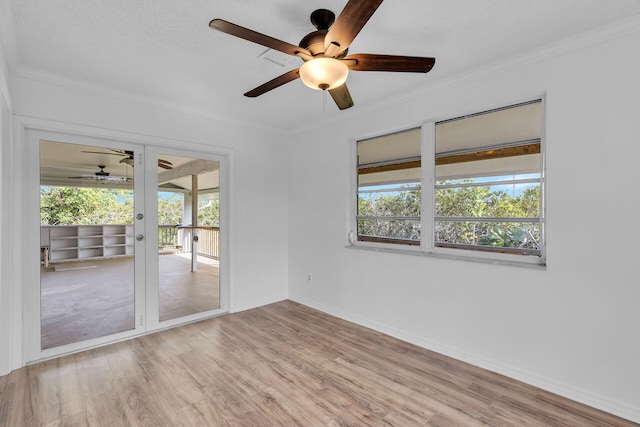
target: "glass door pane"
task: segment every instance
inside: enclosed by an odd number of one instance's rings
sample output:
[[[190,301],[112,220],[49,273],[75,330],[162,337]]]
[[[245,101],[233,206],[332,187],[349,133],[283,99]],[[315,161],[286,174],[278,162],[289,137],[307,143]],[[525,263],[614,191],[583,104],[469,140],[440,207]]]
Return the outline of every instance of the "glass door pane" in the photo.
[[[40,338],[42,350],[98,338],[135,329],[134,242],[134,207],[133,168],[134,151],[41,140],[40,145],[40,213],[41,256],[40,293]]]
[[[220,308],[220,208],[219,161],[214,161],[159,153],[157,157],[158,181],[157,193],[158,197],[158,292],[158,314],[160,322],[199,314]]]

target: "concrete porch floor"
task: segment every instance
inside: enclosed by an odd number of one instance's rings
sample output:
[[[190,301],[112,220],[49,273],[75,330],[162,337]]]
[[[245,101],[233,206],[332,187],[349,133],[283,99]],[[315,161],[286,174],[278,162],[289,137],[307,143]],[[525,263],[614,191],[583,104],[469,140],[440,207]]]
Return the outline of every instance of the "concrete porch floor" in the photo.
[[[134,294],[133,277],[134,269],[133,258],[102,260],[57,265],[58,271],[52,266],[41,268],[41,347],[45,349],[129,330],[134,328]],[[219,266],[218,261],[198,256],[198,270],[195,274],[190,271],[190,254],[171,253],[159,256],[159,313],[162,321],[219,308]]]

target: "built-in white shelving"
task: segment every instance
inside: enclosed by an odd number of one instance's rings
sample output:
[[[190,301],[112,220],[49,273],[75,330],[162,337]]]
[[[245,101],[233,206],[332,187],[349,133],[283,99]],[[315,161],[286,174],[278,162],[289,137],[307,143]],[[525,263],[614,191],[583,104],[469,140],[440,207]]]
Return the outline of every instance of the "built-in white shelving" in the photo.
[[[49,262],[53,263],[108,258],[113,258],[133,255],[134,244],[133,235],[133,225],[115,224],[107,225],[83,225],[61,226],[41,226],[41,247],[48,247]]]

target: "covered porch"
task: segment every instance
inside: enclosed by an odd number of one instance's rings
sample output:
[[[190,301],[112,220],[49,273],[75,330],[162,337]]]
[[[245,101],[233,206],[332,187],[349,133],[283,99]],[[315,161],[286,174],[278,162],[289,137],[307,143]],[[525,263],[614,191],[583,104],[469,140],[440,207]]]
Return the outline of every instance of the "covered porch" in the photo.
[[[55,264],[41,266],[41,348],[46,349],[134,329],[134,260],[132,256],[116,258],[107,258]],[[199,254],[195,271],[192,271],[192,256],[178,249],[168,250],[159,249],[159,320],[164,321],[220,308],[219,269],[219,260],[203,253]]]

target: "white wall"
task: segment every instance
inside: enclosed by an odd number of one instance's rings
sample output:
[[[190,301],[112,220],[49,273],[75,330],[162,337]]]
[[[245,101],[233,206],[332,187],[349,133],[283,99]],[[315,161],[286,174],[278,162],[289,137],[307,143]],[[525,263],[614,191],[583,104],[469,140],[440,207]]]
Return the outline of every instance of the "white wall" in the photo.
[[[9,349],[10,333],[10,318],[9,314],[10,300],[9,291],[6,285],[8,276],[8,261],[9,247],[5,238],[8,227],[6,221],[7,217],[5,210],[8,189],[7,185],[8,159],[6,153],[10,142],[11,106],[10,95],[8,89],[8,67],[2,37],[0,37],[0,348],[4,349],[0,351],[0,376],[8,373],[10,369],[10,353]]]
[[[640,157],[640,56],[635,53],[640,43],[637,25],[634,30],[618,29],[561,45],[442,85],[406,102],[378,111],[346,115],[346,121],[296,135],[290,142],[292,171],[290,176],[289,279],[290,298],[435,350],[505,374],[640,422],[640,281],[637,197],[639,193],[638,164]],[[423,120],[448,118],[538,97],[547,93],[547,214],[548,262],[545,270],[351,249],[345,247],[350,176],[349,139],[419,125]]]
[[[9,114],[4,108],[4,96],[0,93],[0,325],[4,325],[9,321],[6,306],[7,298],[3,284],[5,267],[2,260],[5,250],[2,238],[4,234],[4,201],[3,197],[5,193],[3,188],[4,186],[4,179],[3,177],[5,169],[3,164],[5,140],[5,116]],[[9,371],[8,356],[9,353],[5,351],[0,351],[0,375],[4,375]],[[0,343],[7,347],[8,340],[7,335],[8,329],[4,327],[0,326]]]
[[[231,291],[230,310],[240,311],[287,298],[288,269],[287,202],[286,144],[282,142],[282,135],[263,129],[254,128],[236,123],[118,95],[75,89],[12,75],[11,86],[14,113],[20,122],[45,123],[49,127],[65,130],[80,128],[91,132],[96,129],[101,134],[113,132],[126,138],[130,136],[132,141],[157,139],[163,145],[168,140],[182,141],[200,146],[204,150],[211,146],[221,147],[233,153],[232,176],[233,183],[232,202],[232,226],[233,236],[230,261],[232,275],[230,279]],[[21,264],[21,260],[16,259],[17,266],[9,272],[10,278],[3,286],[7,288],[10,282],[18,295],[28,284],[21,281],[21,272],[34,267]],[[13,369],[21,362],[20,351],[23,342],[19,325],[22,314],[17,308],[14,318],[13,330],[19,330],[13,344]],[[18,166],[26,148],[17,146],[12,159]],[[13,201],[20,207],[21,180],[17,180]],[[19,232],[14,232],[14,245],[19,246]],[[16,170],[14,176],[23,176],[30,171]],[[13,299],[14,307],[22,307],[18,296]],[[16,125],[14,143],[20,140]],[[3,212],[9,211],[9,207],[3,207]],[[11,227],[21,227],[15,223]]]

